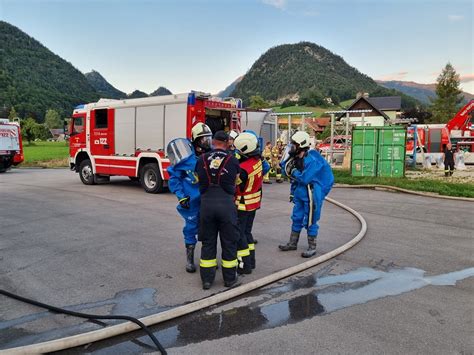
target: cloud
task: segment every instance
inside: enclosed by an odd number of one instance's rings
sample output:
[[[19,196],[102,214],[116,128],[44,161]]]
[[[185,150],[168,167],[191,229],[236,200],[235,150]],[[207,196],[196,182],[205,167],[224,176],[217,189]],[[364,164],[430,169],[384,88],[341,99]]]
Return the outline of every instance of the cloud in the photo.
[[[283,10],[285,9],[287,4],[287,0],[261,0],[264,4],[272,6],[278,9]]]
[[[470,74],[462,75],[460,77],[460,81],[461,83],[465,83],[469,82],[474,81],[474,73]]]
[[[457,15],[451,14],[449,15],[448,16],[448,20],[452,22],[455,22],[464,20],[465,16],[463,15]]]
[[[403,80],[408,74],[408,72],[406,71],[400,71],[402,72],[393,73],[382,76],[379,80],[386,81],[399,80]]]

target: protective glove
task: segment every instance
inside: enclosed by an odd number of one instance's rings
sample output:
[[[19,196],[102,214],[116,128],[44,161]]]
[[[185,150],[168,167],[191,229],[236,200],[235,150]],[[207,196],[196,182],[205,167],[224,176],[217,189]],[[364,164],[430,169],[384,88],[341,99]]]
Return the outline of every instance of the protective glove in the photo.
[[[293,203],[294,199],[294,197],[295,196],[291,195],[289,197],[289,202],[292,203]]]
[[[188,196],[185,197],[179,200],[179,203],[181,207],[185,209],[189,209],[190,207],[190,197]]]

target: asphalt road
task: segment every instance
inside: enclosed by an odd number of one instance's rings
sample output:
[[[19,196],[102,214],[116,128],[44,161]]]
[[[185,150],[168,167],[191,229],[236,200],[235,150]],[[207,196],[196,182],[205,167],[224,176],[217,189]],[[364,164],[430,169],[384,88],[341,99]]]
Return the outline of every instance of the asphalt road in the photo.
[[[330,196],[360,211],[369,224],[367,237],[353,249],[321,266],[223,305],[154,327],[157,336],[172,353],[473,353],[473,256],[474,204],[378,191],[335,189]],[[180,233],[182,222],[175,209],[176,200],[172,194],[153,195],[145,194],[137,184],[118,178],[106,185],[83,186],[75,173],[64,170],[19,169],[0,176],[0,283],[5,289],[45,302],[86,312],[145,315],[201,298],[224,289],[220,277],[211,291],[201,291],[199,276],[184,272],[184,252]],[[100,328],[97,324],[59,315],[52,316],[34,307],[3,298],[0,304],[0,348],[16,346]],[[265,186],[263,209],[258,212],[254,236],[259,240],[256,272],[244,279],[251,280],[303,261],[297,252],[281,254],[275,246],[288,238],[291,205],[287,202],[288,184]],[[330,204],[325,204],[318,247],[322,254],[350,240],[359,230],[358,222],[346,212]],[[140,331],[132,334],[71,350],[78,353],[87,352],[108,353],[127,352],[136,353],[153,351],[150,341]]]

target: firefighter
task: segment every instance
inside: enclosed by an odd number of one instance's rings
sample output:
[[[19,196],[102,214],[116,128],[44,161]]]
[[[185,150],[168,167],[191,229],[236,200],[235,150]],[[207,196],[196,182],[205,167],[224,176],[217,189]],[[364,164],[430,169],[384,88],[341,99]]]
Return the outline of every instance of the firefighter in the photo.
[[[308,248],[301,256],[307,258],[316,255],[316,240],[319,228],[318,224],[324,199],[329,192],[334,182],[334,178],[330,166],[321,156],[316,150],[309,150],[310,144],[310,137],[305,131],[297,131],[291,138],[291,142],[288,146],[282,159],[282,167],[285,175],[289,177],[291,181],[290,196],[290,202],[294,203],[292,215],[292,223],[290,239],[288,243],[278,247],[283,251],[296,250],[301,230],[306,227],[308,236]]]
[[[208,126],[202,123],[197,123],[192,130],[192,144],[188,139],[180,138],[174,140],[169,143],[167,149],[167,153],[171,164],[167,170],[170,176],[169,181],[169,190],[176,195],[178,199],[177,211],[183,217],[185,224],[183,230],[187,258],[186,265],[186,272],[193,273],[197,270],[194,261],[194,252],[197,241],[196,237],[198,233],[199,220],[200,198],[198,180],[195,171],[197,160],[197,156],[209,150],[211,146],[211,138],[212,134]]]
[[[281,171],[280,162],[282,157],[283,149],[282,141],[278,138],[276,145],[272,148],[271,152],[272,156],[271,163],[272,161],[272,168],[276,174],[276,182],[278,183],[282,183],[283,181]]]
[[[237,131],[233,130],[232,129],[229,133],[228,150],[232,153],[236,151],[234,144],[235,139],[237,138],[239,134]]]
[[[270,167],[271,165],[272,153],[272,149],[271,142],[267,142],[263,151],[262,155],[265,160]],[[271,170],[268,171],[268,172],[264,174],[263,181],[264,184],[269,184],[273,183],[270,181],[269,173],[270,175]]]
[[[453,175],[454,169],[454,159],[455,149],[452,148],[452,144],[448,143],[444,151],[443,157],[445,170],[444,169],[445,175],[446,177],[451,176]]]
[[[217,249],[217,237],[220,237],[222,253],[222,270],[225,287],[232,287],[238,285],[236,270],[238,264],[237,257],[237,244],[239,237],[237,222],[237,211],[234,200],[236,181],[240,170],[238,160],[231,154],[227,152],[228,136],[224,131],[217,131],[213,139],[213,150],[202,155],[198,160],[196,170],[199,180],[199,187],[201,194],[200,219],[199,239],[202,243],[200,265],[200,273],[204,290],[210,289],[215,278],[217,263],[216,257]]]
[[[236,188],[236,198],[235,203],[237,207],[238,225],[240,236],[238,247],[238,251],[239,267],[236,271],[241,274],[250,274],[256,265],[255,258],[255,243],[252,234],[252,228],[257,209],[260,209],[262,194],[263,172],[263,164],[260,153],[257,137],[252,133],[244,132],[238,136],[235,142],[236,149],[240,152],[240,170],[239,183]]]
[[[198,156],[211,150],[212,132],[209,126],[203,123],[199,122],[191,129],[192,140],[192,144],[194,148],[196,155]]]

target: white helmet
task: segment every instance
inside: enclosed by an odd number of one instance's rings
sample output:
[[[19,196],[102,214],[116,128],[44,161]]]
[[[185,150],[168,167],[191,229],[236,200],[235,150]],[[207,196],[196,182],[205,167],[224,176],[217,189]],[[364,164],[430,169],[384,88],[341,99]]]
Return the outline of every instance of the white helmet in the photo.
[[[194,141],[198,138],[203,137],[212,137],[212,132],[210,128],[206,124],[199,122],[193,127],[191,131],[192,141]]]
[[[239,133],[237,131],[233,130],[231,130],[229,134],[229,138],[235,140],[239,135]]]
[[[243,154],[246,155],[250,154],[254,152],[258,149],[258,142],[257,138],[254,134],[246,132],[242,132],[244,133],[239,134],[235,140],[234,143],[235,147]]]
[[[299,145],[299,148],[309,148],[310,146],[310,138],[309,134],[303,131],[297,131],[291,138],[292,142],[293,142]]]

